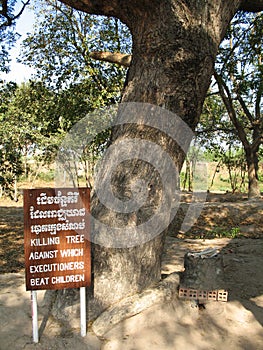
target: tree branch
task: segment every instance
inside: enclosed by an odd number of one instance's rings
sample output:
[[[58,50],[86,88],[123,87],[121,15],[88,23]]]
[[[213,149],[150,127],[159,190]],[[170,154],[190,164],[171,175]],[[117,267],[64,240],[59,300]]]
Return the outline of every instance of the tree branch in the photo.
[[[244,112],[251,124],[252,126],[254,122],[255,121],[252,114],[250,112],[247,106],[246,105],[246,104],[242,97],[238,92],[237,95],[237,99],[239,102]]]
[[[78,1],[74,0],[59,0],[63,2],[63,3],[82,11],[99,15],[112,16],[116,15],[116,11],[120,12],[122,6],[120,1],[116,0],[82,0]],[[240,10],[252,12],[256,12],[263,11],[263,0],[242,0],[240,3]],[[138,3],[144,4],[144,6],[150,6],[153,1],[144,0],[144,1],[139,0],[137,1],[124,1],[128,3],[132,2],[134,7],[141,5]],[[163,0],[159,0],[158,3]]]
[[[30,0],[28,0],[24,3],[23,1],[22,4],[23,4],[20,10],[16,15],[12,16],[10,16],[8,6],[8,0],[3,0],[1,1],[2,5],[2,8],[0,12],[0,16],[1,14],[6,20],[5,22],[0,25],[0,28],[11,26],[15,20],[19,18],[23,12],[25,8],[30,2]]]
[[[119,18],[121,20],[126,24],[127,16],[130,12],[128,8],[130,4],[130,1],[125,1],[120,4],[120,0],[82,0],[78,1],[72,0],[59,0],[63,3],[78,10],[91,14],[100,15]],[[136,6],[136,4],[133,5]]]
[[[100,51],[95,51],[90,53],[90,57],[94,59],[117,64],[125,67],[129,67],[130,65],[131,60],[132,56],[128,54],[106,52]]]
[[[110,0],[112,1],[104,0],[97,1],[95,0],[82,0],[78,1],[70,0],[59,0],[63,3],[78,10],[88,13],[92,14],[101,15],[112,16],[116,15],[116,9],[118,6],[118,1],[116,0]]]
[[[256,119],[259,120],[261,119],[261,102],[263,91],[263,80],[261,80],[256,96],[255,111]]]
[[[78,1],[72,0],[59,0],[62,2],[76,9],[92,14],[111,16],[118,17],[116,18],[126,17],[125,13],[128,14],[127,10],[136,9],[138,10],[142,7],[154,7],[156,2],[159,6],[162,0],[143,0],[128,0],[124,1],[114,0],[82,0]],[[240,10],[252,12],[258,12],[263,10],[263,0],[241,0],[240,3]]]
[[[152,11],[159,8],[160,4],[163,0],[109,0],[82,0],[78,1],[74,0],[58,0],[65,4],[76,9],[90,14],[101,15],[118,18],[119,19],[130,27],[133,25],[133,18],[140,16],[145,15],[146,9],[151,9]]]
[[[5,26],[11,26],[12,22],[12,20],[8,13],[8,7],[7,0],[3,0],[2,3],[2,10],[0,11],[0,15],[2,15],[6,20],[7,21],[0,25],[1,28]]]
[[[258,152],[258,150],[261,144],[263,144],[263,133],[261,132],[253,142],[252,147],[252,151],[254,152]]]
[[[195,135],[198,136],[204,135],[206,134],[215,133],[219,131],[223,132],[224,133],[231,133],[235,135],[237,134],[237,132],[235,128],[231,129],[222,127],[212,127],[210,128],[198,129],[195,131]]]
[[[249,142],[246,136],[246,133],[241,123],[238,121],[234,107],[233,107],[231,95],[229,90],[227,86],[220,75],[219,76],[215,70],[214,72],[214,76],[218,86],[220,95],[224,103],[228,113],[229,117],[231,120],[236,129],[240,139],[245,149],[249,149],[250,147]]]

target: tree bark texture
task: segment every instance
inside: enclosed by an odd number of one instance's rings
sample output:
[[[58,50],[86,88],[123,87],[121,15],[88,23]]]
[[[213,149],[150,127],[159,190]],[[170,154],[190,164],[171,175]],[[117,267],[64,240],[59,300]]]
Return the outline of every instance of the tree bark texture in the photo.
[[[246,159],[248,170],[248,197],[251,199],[260,197],[259,179],[258,176],[258,161],[259,163],[258,156],[258,150],[254,151],[252,147],[250,147],[250,148],[246,150]]]
[[[125,1],[115,0],[84,0],[80,1],[62,0],[68,5],[89,13],[117,17],[130,27],[133,40],[132,60],[128,71],[125,88],[122,99],[123,102],[133,102],[148,103],[175,113],[193,130],[197,124],[212,74],[218,47],[232,18],[243,2],[239,0],[189,0],[185,1],[173,0],[129,0]],[[123,298],[141,291],[160,280],[161,257],[166,229],[160,234],[143,244],[125,248],[115,248],[94,244],[94,296],[99,306],[99,312]],[[93,202],[93,215],[107,226],[114,225],[124,229],[133,225],[138,226],[149,219],[155,212],[164,194],[162,180],[151,164],[135,158],[119,164],[112,179],[113,192],[122,201],[132,198],[131,184],[141,178],[147,184],[148,192],[146,204],[134,213],[118,213],[106,208],[96,197]],[[180,170],[186,153],[176,142],[159,130],[143,125],[133,123],[114,127],[111,140],[112,144],[125,140],[139,140],[143,139],[163,147]],[[108,232],[98,232],[93,233],[99,236]],[[168,207],[166,216],[170,216]],[[189,138],[186,143],[191,143]]]

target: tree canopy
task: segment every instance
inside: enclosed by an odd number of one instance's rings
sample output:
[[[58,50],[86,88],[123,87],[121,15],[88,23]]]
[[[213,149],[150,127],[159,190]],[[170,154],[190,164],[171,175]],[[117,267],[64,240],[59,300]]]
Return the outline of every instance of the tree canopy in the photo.
[[[75,10],[56,1],[49,0],[40,2],[35,10],[39,19],[38,23],[35,26],[33,33],[28,36],[23,43],[22,58],[22,62],[27,64],[33,66],[37,73],[37,77],[42,79],[46,82],[60,87],[71,83],[89,79],[93,82],[94,87],[102,94],[102,99],[110,99],[110,94],[114,100],[114,93],[121,88],[124,75],[124,69],[120,67],[96,62],[90,58],[90,53],[95,50],[129,51],[130,45],[130,35],[128,29],[116,19],[93,16]]]
[[[215,76],[220,95],[224,103],[229,118],[235,130],[235,133],[242,144],[246,157],[249,182],[249,197],[256,197],[260,195],[260,190],[258,184],[258,157],[259,149],[263,142],[263,118],[262,114],[263,76],[262,52],[263,42],[263,17],[262,13],[254,15],[246,15],[239,13],[232,23],[225,40],[222,44],[217,60]]]
[[[15,43],[19,36],[15,29],[16,23],[25,9],[29,4],[30,0],[24,1],[26,2],[22,2],[15,0],[2,0],[0,6],[0,66],[0,71],[7,72],[9,71],[9,66],[10,58],[9,53],[10,49]]]

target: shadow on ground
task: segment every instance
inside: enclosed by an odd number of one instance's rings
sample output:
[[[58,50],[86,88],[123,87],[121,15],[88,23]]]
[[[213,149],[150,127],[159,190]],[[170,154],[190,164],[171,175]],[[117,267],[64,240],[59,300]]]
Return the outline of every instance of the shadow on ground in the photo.
[[[191,302],[178,299],[152,307],[138,315],[124,321],[114,327],[100,340],[90,331],[85,339],[79,336],[79,321],[77,314],[72,313],[67,325],[53,318],[50,313],[50,301],[45,291],[38,292],[39,300],[39,322],[41,337],[41,344],[32,344],[30,293],[25,291],[23,268],[24,263],[23,244],[23,213],[22,208],[0,207],[0,264],[0,271],[5,273],[0,276],[0,286],[1,290],[0,301],[0,349],[57,349],[124,350],[172,350],[181,348],[197,350],[216,350],[226,348],[230,350],[257,350],[263,348],[263,238],[253,239],[249,238],[227,239],[180,239],[176,237],[167,237],[166,246],[163,262],[163,274],[183,271],[183,256],[188,250],[199,251],[211,246],[220,248],[223,255],[225,282],[223,288],[229,290],[229,299],[228,303],[211,302],[206,304],[204,309],[200,309]],[[257,227],[261,227],[260,216],[253,206],[253,212],[257,220]],[[76,299],[73,306],[78,308],[78,300]],[[249,225],[251,220],[248,214],[246,218]],[[17,271],[21,273],[8,273]]]

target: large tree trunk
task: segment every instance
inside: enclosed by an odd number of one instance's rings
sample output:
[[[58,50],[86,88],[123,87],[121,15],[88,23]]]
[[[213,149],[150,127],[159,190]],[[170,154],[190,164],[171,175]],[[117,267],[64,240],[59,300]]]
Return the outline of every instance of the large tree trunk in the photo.
[[[168,0],[98,1],[86,0],[78,2],[68,0],[63,2],[89,13],[111,15],[119,18],[129,26],[133,37],[132,61],[129,69],[122,101],[149,103],[176,113],[193,131],[198,121],[205,96],[209,86],[218,47],[230,21],[240,5],[241,1],[216,0],[190,1]],[[119,212],[111,210],[101,203],[98,198],[94,198],[92,211],[95,218],[104,224],[105,230],[94,227],[94,239],[98,244],[94,244],[94,292],[95,298],[100,306],[99,311],[127,296],[136,293],[160,280],[161,257],[166,229],[162,229],[152,240],[142,239],[146,233],[140,231],[143,244],[132,244],[139,229],[154,216],[164,197],[167,203],[165,212],[160,215],[160,221],[164,222],[171,214],[172,191],[176,191],[175,187],[166,192],[162,183],[170,178],[162,179],[151,163],[144,161],[143,157],[130,160],[127,156],[127,160],[117,165],[111,185],[117,198],[125,203],[133,198],[131,187],[141,179],[147,186],[146,202],[135,212]],[[130,140],[143,139],[162,146],[170,156],[179,171],[185,156],[185,148],[191,141],[187,136],[183,148],[172,138],[168,134],[145,125],[132,124],[117,126],[113,129],[112,141],[113,145],[124,140]],[[114,238],[109,239],[111,228],[118,226],[127,244],[114,246]],[[156,148],[149,146],[145,152],[154,154]],[[138,122],[140,122],[140,113],[138,113]],[[128,230],[135,226],[135,231]],[[136,190],[138,195],[142,189]],[[131,150],[127,147],[128,155]],[[171,116],[171,127],[173,122]],[[183,129],[179,132],[184,133]]]
[[[218,46],[225,31],[227,25],[235,11],[235,7],[226,6],[224,1],[204,6],[195,2],[189,7],[177,1],[169,1],[153,7],[145,8],[145,12],[140,16],[134,16],[131,27],[133,38],[133,54],[122,102],[146,102],[159,106],[175,113],[193,130],[198,122],[202,106],[210,81]],[[135,293],[160,280],[160,270],[164,239],[167,230],[163,230],[160,234],[143,244],[128,248],[106,248],[101,245],[94,245],[94,293],[102,308],[106,307],[122,298]],[[127,226],[133,223],[132,216],[137,225],[148,220],[157,208],[163,195],[159,177],[153,177],[153,169],[146,164],[137,160],[123,163],[119,168],[113,182],[119,197],[123,200],[130,184],[140,178],[158,190],[150,192],[146,204],[128,218],[126,214],[121,215],[108,210],[97,202],[93,208],[93,214],[108,226],[117,225],[123,228],[123,235]],[[146,139],[156,144],[162,138],[162,146],[169,154],[180,171],[186,152],[173,140],[160,132],[151,130],[144,126],[132,124],[125,127],[115,127],[113,132],[112,143],[131,138]],[[169,221],[171,214],[171,198],[166,214]],[[186,143],[190,143],[190,138],[185,135]],[[104,234],[95,230],[96,235]]]

